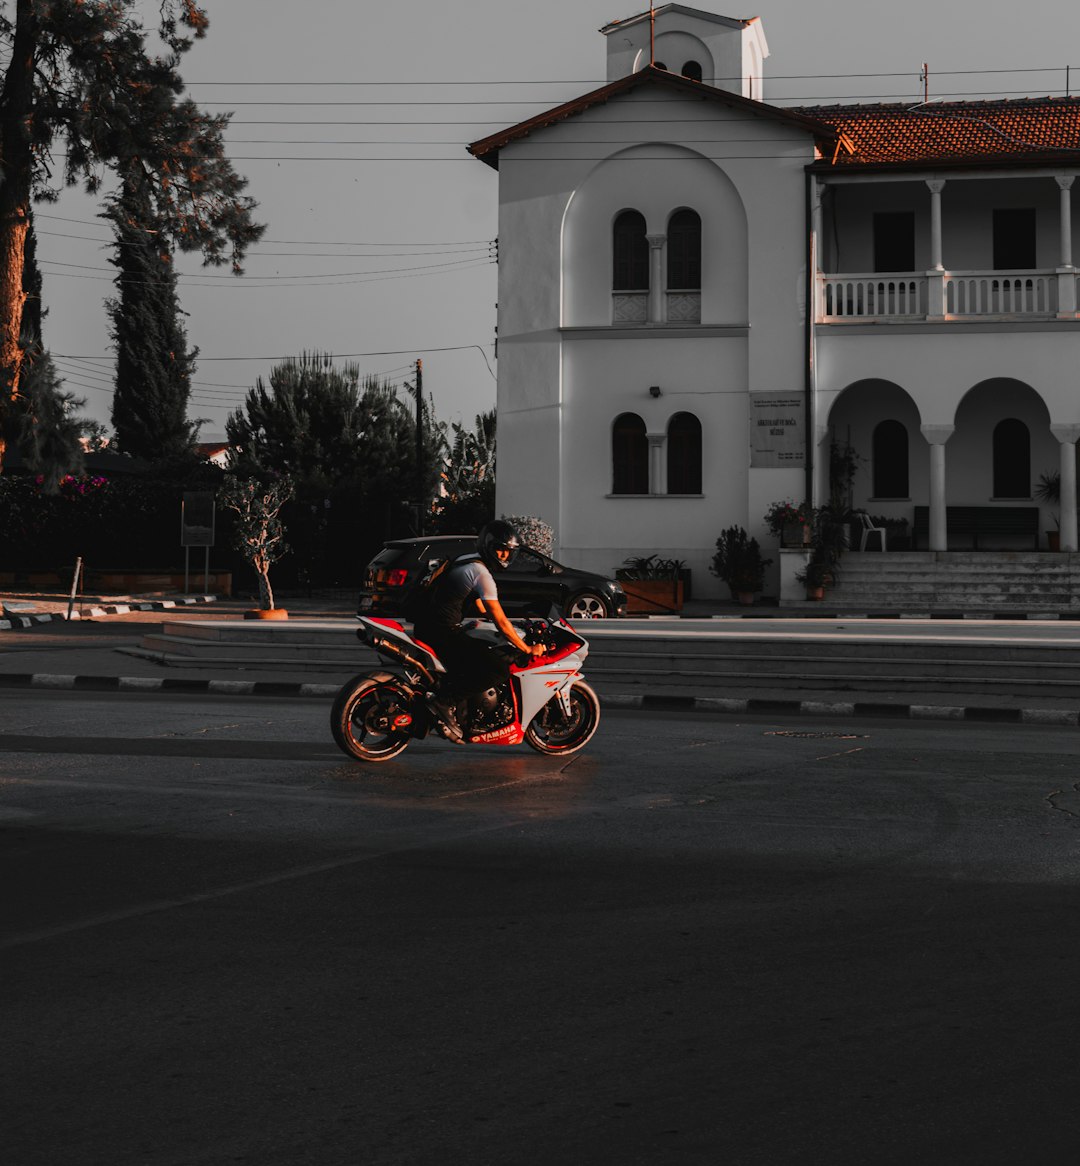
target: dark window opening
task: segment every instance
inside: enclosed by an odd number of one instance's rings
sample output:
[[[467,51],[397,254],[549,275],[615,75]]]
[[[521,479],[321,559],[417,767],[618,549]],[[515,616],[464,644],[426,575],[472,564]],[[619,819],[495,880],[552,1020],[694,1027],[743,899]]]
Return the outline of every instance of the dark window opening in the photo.
[[[649,287],[649,246],[646,237],[646,223],[643,214],[635,211],[624,211],[615,220],[613,231],[613,291],[647,291]]]
[[[1030,434],[1027,425],[1014,417],[1003,420],[994,428],[992,442],[993,496],[997,498],[1026,498],[1031,496]]]
[[[1011,208],[993,210],[993,270],[1015,270],[1034,269],[1036,265],[1036,212],[1034,208]]]
[[[909,498],[909,466],[908,433],[903,423],[895,420],[885,420],[875,427],[872,439],[872,457],[873,495],[877,498]]]
[[[612,432],[613,494],[649,494],[648,455],[648,444],[645,424],[641,417],[632,413],[624,413],[616,418]]]
[[[702,490],[702,431],[700,422],[694,414],[683,412],[674,415],[669,424],[667,434],[667,493],[672,494],[700,494]]]
[[[667,245],[667,290],[693,291],[701,289],[701,223],[699,215],[692,210],[684,209],[673,214],[668,224]]]
[[[666,64],[660,61],[654,61],[653,66],[658,69],[661,69],[667,71],[667,67]]]
[[[915,217],[913,212],[880,212],[873,215],[874,272],[913,272],[915,268]]]
[[[681,71],[683,76],[694,81],[701,82],[703,78],[703,72],[702,67],[698,61],[691,60],[684,63]]]

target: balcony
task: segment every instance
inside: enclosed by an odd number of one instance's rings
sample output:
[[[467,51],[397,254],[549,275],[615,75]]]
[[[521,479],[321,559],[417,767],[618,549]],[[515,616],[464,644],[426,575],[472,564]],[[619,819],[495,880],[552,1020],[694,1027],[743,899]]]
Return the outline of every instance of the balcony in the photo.
[[[1074,319],[1077,300],[1077,273],[1040,270],[1006,272],[956,271],[933,274],[895,273],[818,274],[818,323],[924,321],[1054,319],[1062,313]]]

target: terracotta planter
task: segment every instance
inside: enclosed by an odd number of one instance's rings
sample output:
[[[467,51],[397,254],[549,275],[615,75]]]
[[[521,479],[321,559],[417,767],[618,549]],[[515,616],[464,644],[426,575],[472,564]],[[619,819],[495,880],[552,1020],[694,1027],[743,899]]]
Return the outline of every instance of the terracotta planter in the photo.
[[[682,609],[684,597],[684,588],[682,580],[630,580],[620,579],[619,584],[627,596],[627,614],[652,613],[671,613]]]
[[[823,585],[816,587],[807,587],[806,595],[808,600],[817,601],[823,601],[825,593],[825,589]]]
[[[735,594],[737,601],[740,605],[747,606],[751,606],[754,602],[754,593],[747,591],[740,591]]]
[[[1060,530],[1052,530],[1046,532],[1048,548],[1050,552],[1056,552],[1060,550]]]
[[[288,619],[288,613],[286,609],[280,608],[274,608],[270,609],[250,609],[244,612],[244,620],[283,620]]]
[[[804,547],[810,545],[810,528],[807,524],[799,523],[787,523],[781,529],[781,546],[788,549]]]

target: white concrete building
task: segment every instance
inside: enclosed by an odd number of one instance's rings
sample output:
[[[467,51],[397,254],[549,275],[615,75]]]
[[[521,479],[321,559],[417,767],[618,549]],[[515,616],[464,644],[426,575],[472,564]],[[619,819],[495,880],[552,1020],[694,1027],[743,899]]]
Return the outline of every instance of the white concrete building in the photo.
[[[873,514],[907,519],[925,550],[1033,548],[1059,518],[1062,550],[1077,550],[1076,442],[1080,434],[1080,321],[1072,244],[1074,176],[1080,171],[1080,98],[780,109],[765,102],[767,45],[759,19],[737,20],[670,3],[649,12],[606,26],[608,85],[474,144],[470,152],[499,171],[499,511],[540,515],[557,530],[557,555],[584,567],[609,572],[630,554],[687,559],[697,595],[722,594],[707,568],[721,529],[738,523],[773,547],[762,518],[772,501],[828,496],[830,443],[852,447],[859,458],[851,502]],[[1040,508],[1031,493],[1041,474],[1060,473],[1062,505]]]

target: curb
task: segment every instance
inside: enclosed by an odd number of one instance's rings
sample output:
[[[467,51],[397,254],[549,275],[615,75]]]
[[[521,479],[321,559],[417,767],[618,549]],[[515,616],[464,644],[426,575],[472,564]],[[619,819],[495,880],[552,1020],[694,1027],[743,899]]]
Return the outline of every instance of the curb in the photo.
[[[747,698],[686,697],[657,694],[615,694],[603,699],[602,704],[614,708],[660,711],[686,711],[740,714],[867,716],[897,719],[1018,723],[1076,727],[1080,724],[1080,712],[1071,710],[1004,708],[981,706],[939,706],[877,702],[834,702],[811,700]]]
[[[709,615],[641,613],[626,618],[665,621],[690,620],[738,620],[749,619],[760,620],[809,619],[832,620],[899,620],[922,621],[928,620],[1035,621],[1080,621],[1080,611],[1047,612],[1017,611],[1010,612],[956,611],[915,612],[879,611],[849,611],[838,609],[831,611],[775,608]]]
[[[655,711],[682,711],[744,715],[749,714],[850,717],[866,716],[892,719],[957,721],[1045,725],[1059,727],[1080,726],[1080,711],[1042,708],[1002,708],[983,706],[945,706],[875,702],[833,702],[812,700],[673,696],[662,694],[612,694],[601,699],[607,708]],[[23,688],[91,692],[171,693],[198,695],[299,697],[329,699],[337,695],[341,685],[288,682],[215,680],[13,673],[0,675],[0,689]]]
[[[72,611],[71,620],[142,611],[168,610],[174,608],[215,602],[217,597],[213,595],[183,596],[177,599],[90,606],[83,611]],[[6,608],[1,608],[3,617],[0,621],[0,630],[16,630],[54,621],[67,621],[67,614],[59,612],[22,614]]]

